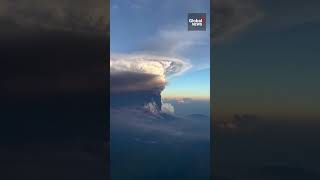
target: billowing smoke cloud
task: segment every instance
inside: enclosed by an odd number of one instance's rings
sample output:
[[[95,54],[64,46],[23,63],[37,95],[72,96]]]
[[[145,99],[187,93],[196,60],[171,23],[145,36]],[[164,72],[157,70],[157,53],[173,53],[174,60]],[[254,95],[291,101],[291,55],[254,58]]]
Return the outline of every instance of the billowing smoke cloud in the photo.
[[[161,93],[164,89],[168,78],[179,75],[189,69],[192,66],[186,60],[175,58],[141,54],[140,55],[134,54],[129,55],[111,55],[110,66],[111,105],[123,106],[134,105],[152,107],[151,109],[156,109],[161,112],[162,108]],[[172,113],[174,109],[165,105],[164,111]]]
[[[192,66],[184,60],[176,58],[165,57],[149,55],[111,55],[110,67],[111,81],[111,91],[115,92],[124,91],[129,91],[156,90],[163,90],[166,83],[166,79],[172,76],[179,75],[187,70]]]
[[[110,70],[111,74],[119,72],[129,71],[130,72],[144,73],[149,74],[153,74],[161,76],[171,76],[180,75],[191,67],[191,64],[187,62],[187,60],[177,58],[160,56],[144,54],[117,55],[111,54],[110,66]]]

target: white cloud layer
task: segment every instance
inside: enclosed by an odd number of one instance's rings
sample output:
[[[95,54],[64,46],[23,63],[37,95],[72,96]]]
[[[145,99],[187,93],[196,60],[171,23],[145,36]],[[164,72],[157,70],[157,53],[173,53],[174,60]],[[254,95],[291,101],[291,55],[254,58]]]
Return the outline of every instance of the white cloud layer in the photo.
[[[122,72],[131,72],[151,74],[155,75],[164,76],[172,76],[179,75],[184,72],[191,68],[191,64],[185,60],[177,58],[169,57],[159,56],[144,54],[139,54],[115,55],[111,54],[110,66],[110,70],[111,74]]]
[[[169,103],[166,103],[162,102],[161,112],[162,111],[164,113],[170,114],[174,114],[175,110],[173,105]]]

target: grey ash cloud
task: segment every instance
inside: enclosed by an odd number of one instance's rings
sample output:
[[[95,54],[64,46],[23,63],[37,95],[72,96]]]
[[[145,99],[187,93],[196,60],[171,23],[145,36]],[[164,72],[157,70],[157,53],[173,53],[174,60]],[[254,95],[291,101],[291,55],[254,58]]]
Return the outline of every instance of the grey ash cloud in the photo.
[[[119,107],[120,106],[136,106],[140,107],[147,106],[150,110],[150,106],[156,106],[151,108],[161,112],[162,108],[162,102],[161,93],[165,88],[167,82],[167,78],[178,75],[189,69],[192,66],[184,60],[176,58],[167,57],[144,54],[129,54],[127,55],[112,55],[110,62],[110,77],[111,99],[111,105]],[[173,112],[173,108],[167,104],[163,107],[166,112]]]
[[[165,82],[160,80],[159,79],[158,75],[145,73],[132,72],[128,71],[123,71],[125,72],[120,72],[112,74],[110,86],[112,92],[126,92],[144,90],[148,90],[153,91],[151,90],[157,91],[161,91],[163,90],[165,86]]]

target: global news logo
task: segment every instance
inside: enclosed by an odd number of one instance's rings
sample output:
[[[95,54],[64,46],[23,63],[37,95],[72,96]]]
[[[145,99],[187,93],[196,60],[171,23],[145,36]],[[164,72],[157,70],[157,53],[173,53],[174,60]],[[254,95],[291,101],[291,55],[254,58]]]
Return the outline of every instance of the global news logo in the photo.
[[[188,31],[206,31],[206,13],[189,13],[188,16]]]

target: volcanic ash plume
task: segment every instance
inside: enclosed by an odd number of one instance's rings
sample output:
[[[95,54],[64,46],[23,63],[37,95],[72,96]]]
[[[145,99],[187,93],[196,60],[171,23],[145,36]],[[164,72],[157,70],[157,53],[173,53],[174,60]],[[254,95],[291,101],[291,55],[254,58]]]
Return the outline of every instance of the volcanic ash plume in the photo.
[[[162,104],[161,99],[161,93],[164,89],[168,78],[179,75],[189,69],[191,65],[182,59],[149,55],[111,55],[110,64],[110,77],[111,99],[111,106],[116,107],[124,106],[125,107],[130,107],[134,106],[143,107],[152,103],[157,111],[161,111]]]

